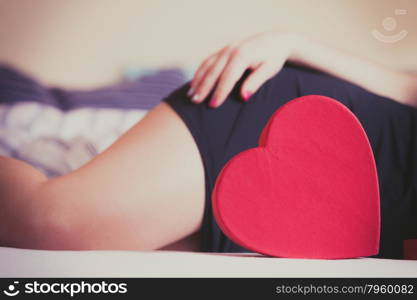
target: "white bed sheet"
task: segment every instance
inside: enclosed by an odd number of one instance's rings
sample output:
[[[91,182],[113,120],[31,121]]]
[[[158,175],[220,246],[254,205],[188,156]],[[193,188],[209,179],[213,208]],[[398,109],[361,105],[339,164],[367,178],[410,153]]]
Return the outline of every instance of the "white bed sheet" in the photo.
[[[30,250],[0,247],[0,277],[417,277],[417,261],[364,258],[336,260],[270,258],[255,254],[217,254],[171,251],[54,251]]]

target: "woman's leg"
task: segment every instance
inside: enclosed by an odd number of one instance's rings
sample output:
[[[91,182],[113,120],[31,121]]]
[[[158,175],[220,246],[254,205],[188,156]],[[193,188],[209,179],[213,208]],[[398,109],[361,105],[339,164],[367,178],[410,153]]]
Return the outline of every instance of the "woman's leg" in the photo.
[[[205,187],[203,166],[198,149],[185,124],[166,103],[161,103],[106,150],[81,168],[63,176],[48,180],[38,172],[21,162],[7,159],[0,160],[8,169],[0,174],[0,204],[3,208],[0,212],[0,241],[9,246],[56,249],[157,249],[197,232],[201,225],[204,207]]]

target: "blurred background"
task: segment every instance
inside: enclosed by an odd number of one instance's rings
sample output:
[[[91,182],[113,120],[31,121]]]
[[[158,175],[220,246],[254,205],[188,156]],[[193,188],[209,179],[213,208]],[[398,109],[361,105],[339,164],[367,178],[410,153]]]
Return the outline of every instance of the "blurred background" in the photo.
[[[399,69],[417,71],[417,0],[259,0],[255,1],[229,0],[194,1],[190,0],[165,1],[161,0],[31,0],[0,0],[0,62],[7,62],[33,75],[45,83],[69,87],[93,87],[112,82],[118,79],[125,69],[131,66],[147,66],[156,67],[181,66],[193,68],[207,55],[228,43],[258,32],[271,29],[299,32],[327,44]],[[394,43],[381,41],[381,37],[398,37]],[[375,35],[375,29],[380,33],[379,39]]]

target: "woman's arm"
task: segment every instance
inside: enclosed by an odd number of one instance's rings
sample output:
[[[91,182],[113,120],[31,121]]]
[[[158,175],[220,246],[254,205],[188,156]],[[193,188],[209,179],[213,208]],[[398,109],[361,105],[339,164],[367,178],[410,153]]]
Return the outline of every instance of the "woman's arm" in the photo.
[[[417,106],[417,77],[407,73],[393,70],[368,60],[353,56],[337,50],[329,48],[318,43],[307,39],[303,37],[295,37],[295,45],[291,54],[289,60],[297,64],[304,65],[327,73],[351,82],[368,90],[376,94],[387,97],[402,103]]]
[[[217,107],[223,102],[245,70],[249,68],[253,71],[243,84],[241,90],[242,99],[247,101],[254,92],[267,80],[279,71],[283,65],[287,61],[317,69],[356,84],[374,93],[391,98],[402,103],[417,106],[417,76],[395,71],[364,59],[358,58],[324,46],[293,33],[266,32],[228,46],[208,57],[199,67],[192,81],[189,95],[193,102],[200,103],[213,91],[209,104],[212,107]]]

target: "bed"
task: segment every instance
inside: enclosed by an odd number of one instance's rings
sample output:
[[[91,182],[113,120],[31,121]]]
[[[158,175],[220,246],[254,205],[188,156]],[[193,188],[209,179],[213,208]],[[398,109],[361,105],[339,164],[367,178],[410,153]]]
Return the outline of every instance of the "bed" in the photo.
[[[179,251],[56,251],[30,250],[0,247],[0,277],[372,277],[417,277],[417,261],[368,258],[333,260],[300,259],[273,258],[251,253],[235,254],[202,253]]]

